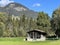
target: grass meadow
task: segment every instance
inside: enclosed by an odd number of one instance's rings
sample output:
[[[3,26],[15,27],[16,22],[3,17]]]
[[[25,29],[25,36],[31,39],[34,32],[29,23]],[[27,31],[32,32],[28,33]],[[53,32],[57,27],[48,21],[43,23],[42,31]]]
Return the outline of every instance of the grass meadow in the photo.
[[[22,37],[10,38],[6,38],[8,37],[4,38],[0,38],[0,45],[60,45],[60,40],[48,40],[41,42],[43,41],[36,42],[32,42],[24,41],[24,38]]]

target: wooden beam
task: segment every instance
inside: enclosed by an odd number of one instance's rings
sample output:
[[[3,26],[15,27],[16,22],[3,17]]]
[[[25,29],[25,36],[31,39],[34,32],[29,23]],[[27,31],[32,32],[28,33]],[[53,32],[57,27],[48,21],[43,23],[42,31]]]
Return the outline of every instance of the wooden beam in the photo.
[[[34,38],[34,31],[33,33],[33,40]]]

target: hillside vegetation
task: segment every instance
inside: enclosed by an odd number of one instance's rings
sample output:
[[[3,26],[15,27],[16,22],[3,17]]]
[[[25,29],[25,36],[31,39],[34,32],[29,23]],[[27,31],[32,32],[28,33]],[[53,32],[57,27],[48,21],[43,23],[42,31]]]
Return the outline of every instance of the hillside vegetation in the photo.
[[[26,32],[33,29],[39,29],[45,31],[48,35],[49,36],[56,35],[60,36],[60,32],[59,34],[60,30],[60,8],[56,9],[54,12],[53,10],[52,18],[49,17],[47,13],[43,12],[38,12],[37,18],[35,18],[29,17],[28,19],[28,17],[24,15],[20,16],[16,16],[9,14],[8,14],[4,12],[5,13],[0,12],[0,37],[22,37],[26,36]],[[18,14],[17,13],[17,15],[18,15]]]

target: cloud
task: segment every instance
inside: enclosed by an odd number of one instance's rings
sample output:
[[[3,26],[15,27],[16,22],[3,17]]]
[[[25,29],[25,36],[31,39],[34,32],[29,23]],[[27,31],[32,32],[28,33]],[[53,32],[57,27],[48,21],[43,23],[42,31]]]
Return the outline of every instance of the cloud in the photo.
[[[0,0],[0,6],[4,6],[12,2],[15,2],[11,0]]]
[[[40,7],[42,5],[40,3],[37,3],[33,4],[33,7]]]

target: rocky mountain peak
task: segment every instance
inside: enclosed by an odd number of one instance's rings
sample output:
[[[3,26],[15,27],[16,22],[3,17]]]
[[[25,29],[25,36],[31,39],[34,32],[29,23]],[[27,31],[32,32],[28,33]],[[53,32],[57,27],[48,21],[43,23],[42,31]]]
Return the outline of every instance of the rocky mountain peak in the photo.
[[[17,16],[22,15],[26,15],[28,17],[33,17],[33,18],[37,17],[37,12],[36,12],[32,10],[31,10],[23,5],[18,3],[12,2],[14,3],[9,3],[9,4],[2,8],[1,6],[0,11],[1,12],[5,12],[10,15],[14,15]]]

